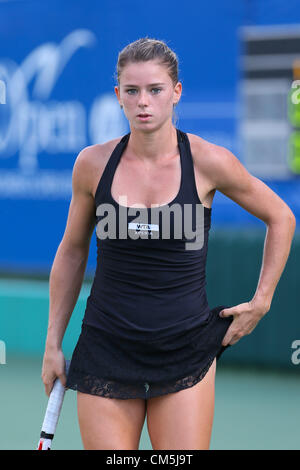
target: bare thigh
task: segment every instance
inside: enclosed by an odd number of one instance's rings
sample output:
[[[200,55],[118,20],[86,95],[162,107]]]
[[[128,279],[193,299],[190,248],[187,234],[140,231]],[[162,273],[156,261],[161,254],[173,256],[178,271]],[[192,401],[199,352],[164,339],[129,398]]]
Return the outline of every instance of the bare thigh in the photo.
[[[203,379],[195,385],[189,388],[176,392],[148,399],[147,402],[147,423],[149,436],[154,450],[180,450],[184,449],[195,450],[209,450],[213,422],[214,410],[215,384],[216,358],[214,361]]]
[[[77,392],[77,398],[78,418],[83,445],[85,450],[138,450],[140,438],[146,414],[146,401],[143,399],[118,399],[98,396]]]

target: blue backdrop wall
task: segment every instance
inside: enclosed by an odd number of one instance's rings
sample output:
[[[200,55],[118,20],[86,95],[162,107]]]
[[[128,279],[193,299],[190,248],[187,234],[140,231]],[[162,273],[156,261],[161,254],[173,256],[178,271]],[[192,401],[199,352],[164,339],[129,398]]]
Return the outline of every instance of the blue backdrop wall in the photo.
[[[76,156],[83,147],[123,135],[130,130],[113,92],[115,69],[118,53],[124,46],[140,37],[147,36],[165,40],[179,57],[183,95],[177,111],[179,118],[177,127],[227,147],[243,162],[243,150],[238,144],[239,94],[241,44],[238,28],[247,25],[300,23],[300,12],[296,0],[282,1],[235,0],[206,2],[162,1],[156,4],[134,0],[122,1],[71,0],[31,1],[0,1],[0,79],[6,83],[6,103],[0,106],[0,211],[2,224],[0,251],[0,267],[1,271],[49,272],[55,253],[64,231],[71,195],[71,173]],[[215,226],[264,227],[262,223],[217,191],[213,204],[212,222]],[[300,185],[298,177],[286,181],[264,180],[290,205],[299,221],[300,213]],[[94,268],[96,242],[93,234],[88,270]]]

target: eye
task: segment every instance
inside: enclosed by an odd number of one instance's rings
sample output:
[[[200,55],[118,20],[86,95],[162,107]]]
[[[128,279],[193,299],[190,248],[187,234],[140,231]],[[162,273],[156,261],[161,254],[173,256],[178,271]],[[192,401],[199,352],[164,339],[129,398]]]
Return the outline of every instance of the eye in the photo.
[[[132,94],[134,94],[130,92],[134,92],[137,90],[135,89],[129,89],[128,88],[127,93],[131,95]]]
[[[151,92],[152,91],[155,90],[155,93],[153,94],[157,94],[163,89],[159,88],[152,88]]]

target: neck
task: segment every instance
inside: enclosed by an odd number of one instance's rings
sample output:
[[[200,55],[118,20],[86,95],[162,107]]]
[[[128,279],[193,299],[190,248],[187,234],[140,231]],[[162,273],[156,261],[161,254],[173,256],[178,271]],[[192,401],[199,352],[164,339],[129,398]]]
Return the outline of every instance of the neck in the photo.
[[[149,161],[157,162],[163,158],[173,156],[177,151],[177,135],[176,128],[168,122],[160,128],[149,132],[147,132],[132,128],[128,144],[128,149],[135,158],[141,161]]]

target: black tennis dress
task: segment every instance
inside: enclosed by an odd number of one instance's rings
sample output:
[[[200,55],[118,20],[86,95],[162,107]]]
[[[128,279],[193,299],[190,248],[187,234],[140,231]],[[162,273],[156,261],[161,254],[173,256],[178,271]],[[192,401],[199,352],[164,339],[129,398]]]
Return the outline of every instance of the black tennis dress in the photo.
[[[211,224],[211,209],[202,205],[197,193],[191,149],[187,134],[176,128],[181,164],[181,182],[178,194],[169,204],[156,207],[134,208],[119,204],[112,198],[111,187],[115,171],[130,138],[130,133],[126,134],[115,147],[102,174],[95,195],[95,206],[97,249],[97,265],[94,279],[87,302],[80,335],[72,357],[66,387],[86,393],[113,398],[148,398],[178,391],[193,386],[205,376],[215,358],[219,359],[221,355],[228,346],[222,346],[222,341],[234,317],[221,318],[218,313],[229,306],[223,305],[210,309],[207,300],[205,287],[206,283],[205,270],[209,231]]]

